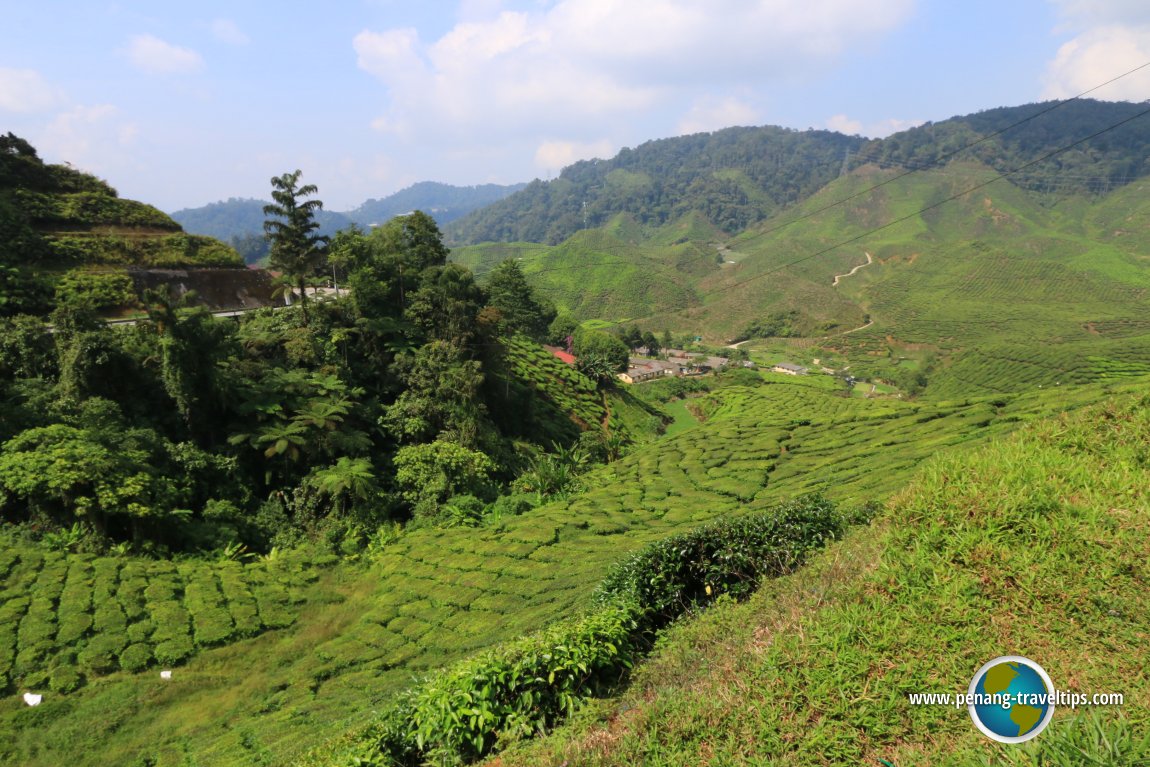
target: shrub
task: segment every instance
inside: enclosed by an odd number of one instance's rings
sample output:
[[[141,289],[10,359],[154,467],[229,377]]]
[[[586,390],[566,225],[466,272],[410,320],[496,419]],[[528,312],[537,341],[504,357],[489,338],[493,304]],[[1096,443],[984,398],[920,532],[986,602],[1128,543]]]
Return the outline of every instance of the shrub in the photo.
[[[82,305],[96,311],[110,310],[135,304],[137,300],[131,279],[125,272],[86,272],[77,270],[65,274],[57,284],[55,289],[57,301],[77,305]]]
[[[119,657],[120,667],[124,670],[130,672],[137,672],[143,670],[151,663],[153,655],[152,649],[150,645],[143,643],[136,643],[130,645],[123,650]]]
[[[155,647],[154,654],[156,661],[162,665],[179,665],[193,653],[193,646],[190,637],[184,636],[162,642]]]
[[[608,692],[623,678],[636,656],[633,609],[619,603],[481,655],[458,666],[405,696],[384,718],[378,749],[397,764],[450,763],[472,760],[489,752],[499,740],[504,743],[548,729],[560,718],[568,715],[586,698]]]
[[[52,670],[49,677],[49,688],[53,691],[60,694],[66,694],[74,691],[83,685],[83,677],[74,666],[59,666]]]
[[[125,631],[129,641],[133,643],[143,642],[151,636],[155,628],[154,622],[146,619],[130,624]]]
[[[842,533],[847,521],[828,500],[811,495],[769,510],[718,522],[653,543],[614,568],[595,594],[599,610],[463,662],[404,695],[384,716],[378,726],[377,752],[394,764],[415,765],[425,763],[455,764],[479,759],[499,745],[549,729],[588,697],[603,694],[621,681],[640,654],[648,647],[652,634],[692,606],[723,594],[738,598],[750,594],[764,577],[783,574],[797,567],[808,554]],[[400,616],[387,627],[408,635],[413,619]]]
[[[846,521],[831,502],[819,496],[808,496],[769,510],[721,520],[653,543],[614,567],[597,591],[598,601],[608,602],[621,598],[632,600],[643,609],[645,623],[651,630],[660,628],[694,605],[726,593],[740,599],[753,592],[763,578],[784,574],[793,570],[812,552],[843,533]]]

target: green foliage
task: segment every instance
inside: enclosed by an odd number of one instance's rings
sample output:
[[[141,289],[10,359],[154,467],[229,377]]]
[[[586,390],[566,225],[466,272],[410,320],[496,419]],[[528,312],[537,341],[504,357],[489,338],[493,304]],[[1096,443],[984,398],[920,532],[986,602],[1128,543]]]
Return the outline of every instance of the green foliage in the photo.
[[[593,380],[598,380],[601,384],[613,380],[615,373],[626,371],[630,352],[625,343],[613,335],[597,330],[581,328],[574,334],[573,349],[580,371]]]
[[[786,338],[800,335],[794,326],[799,316],[797,311],[792,310],[783,312],[774,312],[765,318],[753,321],[741,332],[732,339],[732,343],[754,338],[781,337]]]
[[[492,495],[490,478],[496,467],[493,461],[484,453],[468,449],[454,442],[438,441],[401,448],[395,455],[396,474],[395,480],[405,501],[410,504],[418,518],[431,519],[439,513],[441,504],[453,495],[471,495],[482,498]]]
[[[125,272],[95,272],[73,271],[64,275],[56,286],[56,302],[83,306],[96,311],[106,311],[124,308],[133,305],[137,300],[132,279]]]
[[[138,266],[158,268],[168,268],[190,266],[212,266],[229,267],[242,266],[243,262],[231,247],[211,238],[181,233],[148,235],[59,233],[47,236],[46,240],[53,257],[60,263],[70,266]]]
[[[809,554],[841,536],[846,527],[844,516],[826,498],[810,496],[787,503],[771,510],[725,519],[656,542],[616,566],[599,588],[597,599],[604,603],[623,598],[642,607],[644,625],[649,629],[661,628],[691,606],[728,594],[736,598],[744,598],[753,592],[764,578],[777,576],[790,572],[803,563]]]
[[[554,307],[542,305],[528,283],[518,262],[513,259],[507,259],[499,264],[492,272],[485,285],[488,295],[488,305],[499,311],[504,330],[509,336],[518,333],[538,341],[545,337],[551,324],[556,318]]]
[[[316,232],[320,225],[315,219],[315,212],[323,207],[322,201],[315,199],[301,201],[301,199],[317,193],[318,189],[314,184],[298,186],[301,170],[271,178],[273,203],[263,206],[263,215],[272,217],[264,221],[264,229],[270,239],[269,266],[284,272],[299,290],[298,297],[303,304],[306,318],[306,281],[316,270],[323,258],[323,249],[329,238]]]
[[[632,611],[624,606],[612,606],[480,656],[430,680],[406,696],[384,718],[376,750],[393,764],[414,765],[430,760],[444,765],[470,762],[495,748],[550,728],[559,719],[570,715],[586,698],[601,695],[615,688],[630,668],[638,652]]]

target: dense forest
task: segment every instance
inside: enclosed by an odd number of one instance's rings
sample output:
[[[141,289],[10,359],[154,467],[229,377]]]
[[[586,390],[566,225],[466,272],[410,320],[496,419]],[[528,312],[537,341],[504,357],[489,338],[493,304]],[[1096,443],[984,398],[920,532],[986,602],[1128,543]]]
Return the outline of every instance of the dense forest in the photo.
[[[240,546],[263,550],[322,533],[353,538],[385,521],[456,524],[530,507],[566,490],[587,464],[619,453],[626,434],[604,413],[597,383],[611,380],[622,343],[598,331],[574,331],[584,374],[557,361],[534,343],[547,337],[556,311],[534,296],[515,261],[504,262],[481,288],[467,268],[451,263],[434,219],[418,211],[366,233],[351,227],[331,238],[317,234],[315,186],[298,186],[299,172],[274,179],[276,205],[268,205],[272,266],[283,271],[285,291],[338,264],[351,288],[350,296],[319,304],[300,291],[294,306],[252,313],[235,322],[216,320],[204,308],[187,308],[170,292],[150,291],[140,305],[147,317],[128,327],[112,328],[97,316],[82,291],[55,294],[48,323],[26,301],[8,300],[0,324],[0,513],[39,535],[69,534],[92,550],[120,544],[138,551],[209,550]],[[20,164],[29,154],[8,152],[8,183],[26,169],[74,183],[103,184],[41,164]],[[8,251],[6,259],[28,259],[35,249]]]

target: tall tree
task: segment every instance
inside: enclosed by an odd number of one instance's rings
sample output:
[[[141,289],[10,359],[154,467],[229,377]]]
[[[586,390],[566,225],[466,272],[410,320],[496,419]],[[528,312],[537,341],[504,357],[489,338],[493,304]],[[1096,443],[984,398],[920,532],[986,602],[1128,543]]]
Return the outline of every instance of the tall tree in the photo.
[[[549,324],[557,317],[554,307],[539,301],[528,283],[517,260],[509,257],[494,268],[487,284],[488,304],[501,312],[505,331],[512,333],[521,333],[537,340],[545,339]]]
[[[301,200],[318,192],[318,188],[313,184],[298,186],[302,170],[271,178],[273,203],[263,207],[263,214],[275,217],[265,220],[264,229],[271,243],[268,265],[287,274],[298,289],[305,320],[307,316],[306,301],[306,284],[322,261],[328,238],[314,233],[320,227],[315,218],[315,210],[322,210],[323,204],[319,199]]]

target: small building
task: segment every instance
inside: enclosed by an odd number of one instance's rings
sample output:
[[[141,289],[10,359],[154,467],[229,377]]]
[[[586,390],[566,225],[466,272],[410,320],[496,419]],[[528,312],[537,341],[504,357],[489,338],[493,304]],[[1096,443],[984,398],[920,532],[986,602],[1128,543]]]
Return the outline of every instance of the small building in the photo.
[[[784,363],[777,363],[771,368],[773,372],[781,373],[791,375],[805,375],[808,373],[808,369],[804,367],[783,362]]]
[[[635,358],[630,358],[627,371],[617,374],[618,378],[628,384],[641,382],[665,376],[681,375],[681,369],[678,365],[670,361]]]

